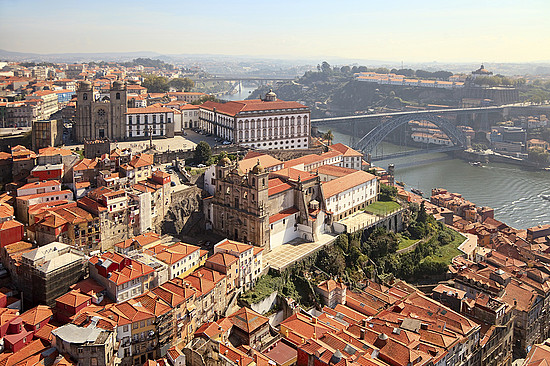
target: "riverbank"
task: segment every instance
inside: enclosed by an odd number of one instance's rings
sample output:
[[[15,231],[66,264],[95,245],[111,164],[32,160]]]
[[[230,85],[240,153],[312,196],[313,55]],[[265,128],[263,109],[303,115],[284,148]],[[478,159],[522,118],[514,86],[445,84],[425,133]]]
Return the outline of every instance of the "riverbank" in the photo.
[[[465,160],[469,162],[476,161],[483,163],[490,163],[488,162],[510,164],[520,166],[525,168],[529,168],[537,170],[544,170],[548,168],[548,166],[543,166],[527,160],[507,155],[492,151],[493,150],[479,151],[468,149],[470,150],[459,151],[455,152],[455,156]]]

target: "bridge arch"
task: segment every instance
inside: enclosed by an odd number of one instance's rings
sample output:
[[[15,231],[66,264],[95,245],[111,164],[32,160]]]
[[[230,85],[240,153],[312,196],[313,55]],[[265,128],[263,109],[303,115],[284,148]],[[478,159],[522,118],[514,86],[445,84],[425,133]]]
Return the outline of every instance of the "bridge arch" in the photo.
[[[370,131],[362,138],[357,143],[355,147],[357,149],[363,151],[364,154],[371,154],[379,143],[393,131],[397,128],[413,120],[424,120],[432,123],[439,127],[451,140],[456,145],[466,146],[466,137],[463,132],[457,129],[455,125],[448,120],[438,115],[426,113],[428,114],[415,114],[399,116],[379,125]]]

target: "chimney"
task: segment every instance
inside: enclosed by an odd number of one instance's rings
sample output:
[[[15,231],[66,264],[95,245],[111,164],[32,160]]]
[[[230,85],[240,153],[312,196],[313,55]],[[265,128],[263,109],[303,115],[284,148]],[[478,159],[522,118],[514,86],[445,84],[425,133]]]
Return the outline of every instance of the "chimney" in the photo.
[[[375,342],[374,341],[374,346],[378,348],[378,349],[382,349],[386,344],[388,339],[388,337],[385,333],[381,333],[377,338]]]
[[[366,331],[363,329],[361,329],[360,332],[360,338],[361,340],[365,340],[366,338]]]

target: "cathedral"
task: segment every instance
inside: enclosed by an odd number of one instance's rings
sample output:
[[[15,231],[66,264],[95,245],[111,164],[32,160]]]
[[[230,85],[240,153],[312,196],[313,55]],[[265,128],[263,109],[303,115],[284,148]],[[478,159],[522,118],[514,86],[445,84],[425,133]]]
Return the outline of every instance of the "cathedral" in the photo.
[[[127,92],[125,84],[120,81],[115,81],[109,91],[109,95],[102,96],[99,92],[95,90],[90,81],[81,81],[77,93],[76,120],[74,131],[75,141],[82,142],[89,140],[102,139],[106,138],[112,141],[118,141],[126,139],[126,114],[128,109],[127,104]]]

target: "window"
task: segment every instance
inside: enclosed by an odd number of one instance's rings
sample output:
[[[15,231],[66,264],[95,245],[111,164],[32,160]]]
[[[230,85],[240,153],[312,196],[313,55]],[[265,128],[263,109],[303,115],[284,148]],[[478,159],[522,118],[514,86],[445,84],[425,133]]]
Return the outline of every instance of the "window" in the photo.
[[[115,98],[116,100],[120,100],[120,94],[121,93],[117,92]]]

